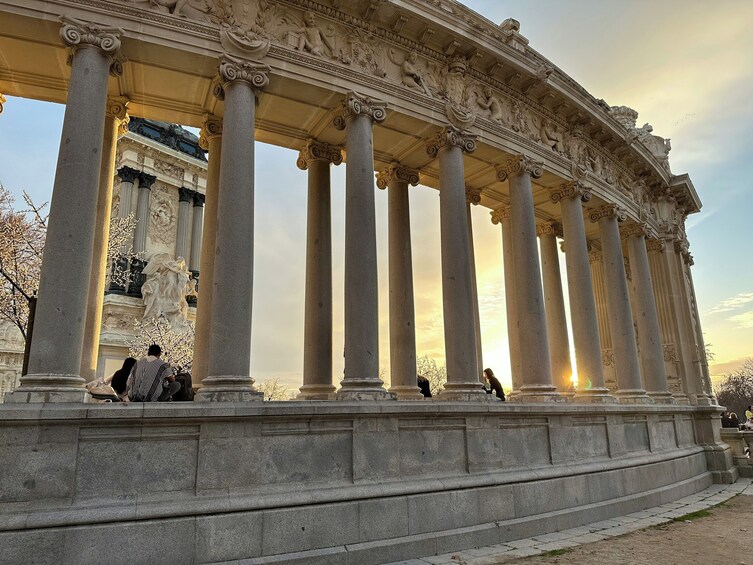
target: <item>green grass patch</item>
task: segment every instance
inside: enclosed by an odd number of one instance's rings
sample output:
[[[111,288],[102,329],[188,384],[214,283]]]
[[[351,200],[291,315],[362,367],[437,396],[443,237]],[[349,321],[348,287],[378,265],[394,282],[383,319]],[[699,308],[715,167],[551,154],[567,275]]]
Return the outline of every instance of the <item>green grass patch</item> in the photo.
[[[567,554],[573,551],[573,548],[563,548],[561,549],[551,550],[543,553],[538,556],[542,557],[546,557],[559,556]]]
[[[710,516],[713,514],[708,510],[704,509],[683,515],[672,519],[671,522],[679,522],[690,521]]]

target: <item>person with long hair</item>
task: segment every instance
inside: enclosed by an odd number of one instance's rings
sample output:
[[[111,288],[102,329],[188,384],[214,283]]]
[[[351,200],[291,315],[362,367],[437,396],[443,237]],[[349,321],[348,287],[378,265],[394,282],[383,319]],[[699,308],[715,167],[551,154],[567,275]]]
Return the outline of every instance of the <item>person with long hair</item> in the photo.
[[[137,361],[134,357],[129,357],[124,360],[122,367],[115,372],[112,376],[110,384],[115,391],[121,398],[125,395],[127,382],[129,376],[133,368]]]

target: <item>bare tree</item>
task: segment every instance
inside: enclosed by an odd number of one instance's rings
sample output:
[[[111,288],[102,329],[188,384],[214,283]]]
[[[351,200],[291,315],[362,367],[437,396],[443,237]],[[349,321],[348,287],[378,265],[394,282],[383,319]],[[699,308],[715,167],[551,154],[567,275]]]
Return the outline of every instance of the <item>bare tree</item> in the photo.
[[[284,401],[291,400],[292,392],[286,387],[280,383],[278,377],[267,379],[258,383],[258,389],[263,392],[265,401]]]
[[[443,390],[446,382],[447,382],[447,375],[446,366],[438,366],[435,360],[427,355],[417,358],[417,374],[421,375],[429,380],[432,396],[437,394]]]
[[[110,221],[110,228],[107,249],[107,271],[106,286],[111,284],[123,288],[128,288],[131,276],[128,264],[134,260],[143,258],[141,253],[134,253],[132,246],[133,236],[137,221],[132,213],[125,217],[112,217]]]
[[[192,364],[195,333],[195,324],[189,320],[186,324],[185,329],[175,330],[165,318],[159,318],[155,320],[137,321],[134,325],[134,332],[137,336],[132,340],[127,342],[129,349],[129,354],[137,359],[146,356],[149,345],[158,344],[162,350],[162,359],[171,364],[179,367],[186,372],[190,372]]]
[[[744,414],[747,406],[753,405],[753,358],[748,358],[743,363],[740,368],[725,375],[725,379],[721,383],[716,386],[714,391],[717,397],[719,404],[726,407],[729,411],[734,412],[740,417]]]

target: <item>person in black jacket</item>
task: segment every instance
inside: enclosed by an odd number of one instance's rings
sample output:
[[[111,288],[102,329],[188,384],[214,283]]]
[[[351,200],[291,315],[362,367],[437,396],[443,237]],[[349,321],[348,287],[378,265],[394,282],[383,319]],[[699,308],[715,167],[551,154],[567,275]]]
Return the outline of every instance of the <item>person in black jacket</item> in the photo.
[[[129,376],[133,368],[137,361],[135,358],[129,357],[124,360],[122,367],[113,374],[110,385],[121,398],[125,395],[127,382]]]
[[[489,367],[484,370],[484,375],[486,379],[489,384],[489,388],[485,390],[489,394],[496,393],[496,395],[501,401],[505,401],[505,395],[503,389],[499,380],[495,377],[493,372]]]
[[[425,377],[421,375],[417,375],[417,384],[422,394],[426,399],[432,397],[429,380]]]

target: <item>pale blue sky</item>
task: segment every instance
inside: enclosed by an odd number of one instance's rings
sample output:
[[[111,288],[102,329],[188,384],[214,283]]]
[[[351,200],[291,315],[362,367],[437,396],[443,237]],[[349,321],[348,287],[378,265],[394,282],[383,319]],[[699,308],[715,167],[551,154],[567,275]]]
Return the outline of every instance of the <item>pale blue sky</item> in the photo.
[[[753,355],[753,265],[748,228],[752,215],[753,95],[753,35],[747,25],[753,20],[753,2],[746,0],[707,1],[703,0],[536,0],[516,1],[470,0],[466,4],[498,24],[510,16],[518,19],[530,45],[610,105],[629,105],[640,112],[638,123],[651,122],[659,136],[672,138],[671,166],[674,173],[690,173],[704,205],[702,213],[689,220],[689,236],[696,265],[693,272],[706,336],[717,355],[716,375],[724,372],[741,359]],[[261,379],[276,375],[291,386],[299,387],[302,362],[306,174],[295,167],[295,154],[289,150],[258,144],[255,300],[252,373]],[[38,202],[50,198],[64,107],[9,97],[0,120],[0,181],[14,193],[28,190]],[[411,192],[418,345],[419,355],[427,353],[443,361],[440,278],[438,194],[420,186]],[[473,214],[485,363],[505,378],[508,373],[499,227],[491,226],[487,209],[475,208]],[[333,234],[335,297],[335,381],[342,373],[342,305],[343,191],[344,167],[333,169]],[[388,368],[386,217],[386,194],[377,190],[380,283],[380,359]]]

